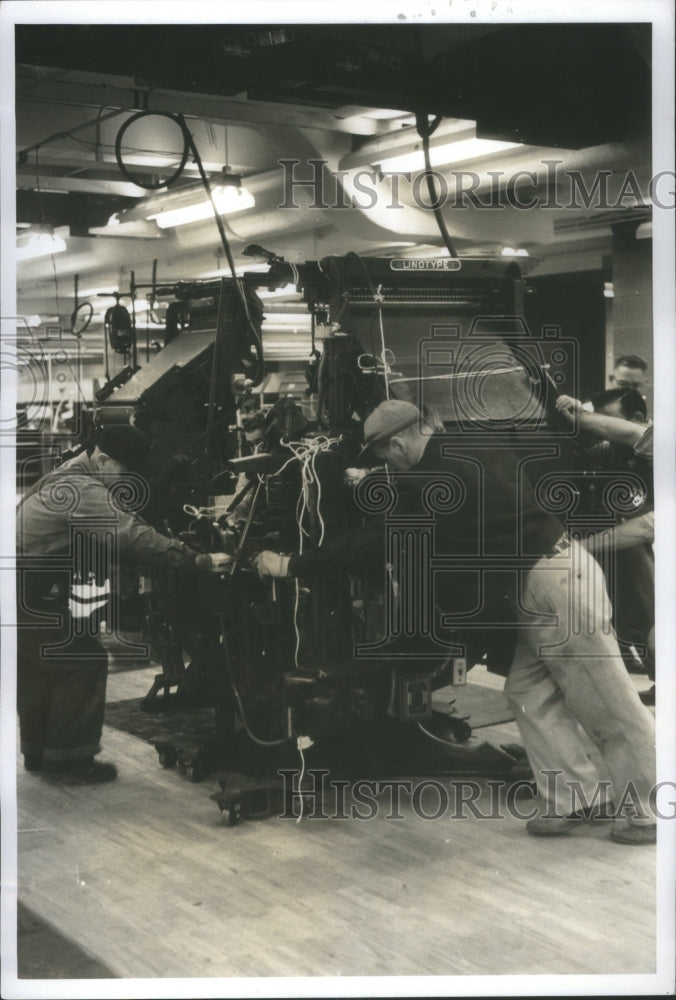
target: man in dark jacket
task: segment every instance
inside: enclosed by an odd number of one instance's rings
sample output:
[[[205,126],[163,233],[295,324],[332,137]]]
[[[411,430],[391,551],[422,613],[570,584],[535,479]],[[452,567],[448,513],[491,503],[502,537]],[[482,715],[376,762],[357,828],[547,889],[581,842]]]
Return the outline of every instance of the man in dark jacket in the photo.
[[[654,843],[656,829],[648,806],[654,782],[654,724],[650,712],[642,705],[627,674],[610,623],[610,609],[603,574],[590,553],[565,535],[559,522],[539,504],[518,456],[507,448],[485,448],[448,438],[426,426],[418,409],[410,403],[391,399],[377,407],[364,424],[366,446],[390,470],[397,497],[397,507],[412,512],[430,504],[431,492],[440,486],[447,496],[431,506],[434,511],[434,554],[445,558],[448,570],[440,573],[435,598],[449,613],[448,624],[460,623],[479,602],[490,603],[489,582],[491,568],[517,563],[524,578],[515,602],[519,626],[516,648],[504,691],[513,711],[546,809],[527,823],[528,832],[536,835],[565,834],[592,815],[591,803],[598,802],[600,777],[579,734],[580,725],[599,750],[609,772],[617,800],[621,801],[630,785],[637,800],[634,814],[610,836],[623,843]],[[278,577],[316,573],[335,562],[332,556],[344,549],[346,540],[334,539],[329,545],[311,553],[289,557],[263,551],[256,559],[258,575]],[[362,549],[359,536],[352,537],[351,550]]]
[[[17,513],[17,694],[22,754],[28,770],[90,783],[114,780],[117,772],[113,764],[94,760],[99,751],[104,714],[108,656],[99,639],[101,624],[111,612],[110,582],[119,561],[130,561],[141,567],[160,566],[219,572],[230,559],[222,554],[199,554],[181,542],[158,533],[137,514],[147,499],[147,485],[141,473],[150,442],[131,425],[102,429],[88,450],[70,459],[38,481],[22,498]]]

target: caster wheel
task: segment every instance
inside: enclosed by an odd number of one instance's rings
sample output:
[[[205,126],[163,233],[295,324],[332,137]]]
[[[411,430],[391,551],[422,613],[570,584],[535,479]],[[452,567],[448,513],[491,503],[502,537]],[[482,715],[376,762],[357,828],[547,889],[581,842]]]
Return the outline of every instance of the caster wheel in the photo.
[[[460,721],[457,726],[455,735],[458,742],[463,743],[468,741],[473,733],[470,725],[462,721]]]
[[[176,766],[177,760],[177,756],[175,751],[168,749],[166,749],[158,752],[158,757],[161,767],[166,768],[172,768]]]
[[[204,779],[205,775],[201,766],[196,763],[194,763],[187,766],[185,773],[188,780],[192,783],[199,783]]]
[[[226,825],[231,827],[239,825],[242,819],[241,807],[241,803],[234,803],[231,807],[222,809],[222,817],[223,821]]]

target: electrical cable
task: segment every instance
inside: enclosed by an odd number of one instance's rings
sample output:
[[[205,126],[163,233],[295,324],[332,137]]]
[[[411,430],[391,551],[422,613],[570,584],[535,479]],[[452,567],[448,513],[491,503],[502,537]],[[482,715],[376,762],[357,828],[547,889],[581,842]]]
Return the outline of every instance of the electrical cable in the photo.
[[[191,149],[191,143],[188,139],[187,129],[184,125],[184,121],[181,115],[177,115],[167,112],[156,112],[144,110],[131,115],[122,125],[118,131],[114,146],[116,161],[121,172],[127,180],[147,190],[158,190],[165,187],[169,187],[180,177],[187,162]],[[184,142],[178,166],[167,178],[161,178],[156,181],[134,176],[124,162],[122,155],[122,141],[127,129],[141,119],[150,116],[167,118],[177,124],[181,130]]]
[[[321,482],[316,469],[316,459],[318,454],[328,451],[341,441],[343,437],[331,438],[322,436],[308,441],[291,442],[283,439],[281,443],[294,453],[292,457],[288,459],[280,469],[270,475],[271,479],[278,476],[295,461],[300,461],[301,489],[296,508],[296,516],[299,529],[299,554],[303,553],[305,537],[311,538],[310,531],[305,528],[305,521],[313,502],[312,490],[316,490],[316,511],[319,524],[319,537],[317,545],[321,546],[325,536],[325,524],[321,511]],[[301,638],[298,623],[298,617],[300,602],[300,589],[297,577],[295,583],[294,608],[293,622],[296,641],[294,655],[295,667],[300,670],[300,654]]]
[[[512,367],[490,369],[474,372],[451,372],[439,375],[427,376],[423,376],[401,377],[394,379],[392,384],[396,384],[408,382],[423,382],[450,379],[463,379],[504,374],[508,374],[525,371],[523,366],[514,366]]]
[[[445,740],[439,737],[432,733],[423,726],[422,723],[418,722],[417,725],[420,730],[431,739],[446,746],[454,746],[456,745],[453,741]]]
[[[302,794],[302,784],[305,773],[305,768],[306,766],[304,752],[299,740],[297,743],[297,748],[299,752],[301,760],[301,770],[298,781],[299,807],[299,814],[295,822],[299,824],[303,818],[304,808],[304,804]]]
[[[277,746],[286,743],[290,737],[286,737],[274,740],[264,740],[256,736],[250,728],[248,723],[241,698],[236,684],[234,678],[234,674],[228,648],[227,639],[227,633],[223,619],[223,615],[219,615],[222,642],[227,670],[230,677],[230,684],[238,706],[241,720],[245,730],[250,739],[255,743],[262,746]]]
[[[258,331],[251,318],[242,282],[237,276],[234,260],[223,222],[215,202],[209,179],[206,173],[197,147],[183,115],[166,112],[141,111],[130,117],[123,125],[116,136],[115,149],[116,160],[123,175],[134,183],[140,182],[133,178],[122,158],[122,139],[127,128],[134,122],[146,116],[166,117],[180,127],[184,138],[184,148],[178,168],[168,178],[158,182],[144,182],[139,185],[149,190],[156,190],[160,187],[171,186],[180,176],[191,153],[198,170],[201,181],[212,207],[214,217],[233,281],[237,293],[252,336],[256,360],[254,371],[249,376],[255,386],[261,382],[264,374],[263,363],[263,345]]]
[[[379,285],[376,294],[376,300],[378,304],[377,309],[381,341],[381,359],[385,389],[386,399],[390,400],[390,395],[388,377],[388,366],[386,362],[386,350],[382,311],[382,305],[384,298],[381,293],[382,285]]]
[[[451,257],[456,259],[458,255],[442,215],[439,200],[439,196],[434,185],[430,154],[429,139],[440,123],[442,116],[438,116],[430,123],[426,115],[419,112],[416,115],[416,127],[422,141],[425,164],[425,169],[424,173],[430,198],[430,206],[433,212],[444,243]]]
[[[92,119],[80,124],[69,130],[57,132],[34,144],[19,151],[18,156],[18,163],[21,164],[27,159],[28,154],[57,139],[70,139],[74,137],[74,133],[89,127],[95,125],[126,112],[127,109],[117,109],[106,115],[102,115],[101,111],[107,106],[103,105],[99,111],[96,118]]]
[[[92,319],[94,311],[92,305],[89,301],[85,301],[78,304],[77,308],[74,309],[71,315],[71,334],[79,338],[88,328]],[[77,331],[75,328],[78,315],[83,308],[88,308],[89,310],[88,314],[82,326]]]
[[[346,254],[346,260],[353,259],[357,261],[365,277],[368,290],[375,305],[374,313],[369,328],[369,340],[371,340],[371,331],[374,318],[378,319],[381,345],[381,362],[386,398],[390,399],[386,354],[385,334],[383,320],[383,304],[385,300],[382,290],[382,283],[375,289],[363,258],[353,250]],[[348,301],[343,304],[344,309]],[[372,355],[377,356],[374,350]]]
[[[263,746],[277,746],[288,742],[289,736],[275,740],[264,740],[256,736],[251,730],[248,724],[239,692],[234,682],[231,680],[231,686],[237,702],[242,722],[246,732],[250,739],[257,744]]]

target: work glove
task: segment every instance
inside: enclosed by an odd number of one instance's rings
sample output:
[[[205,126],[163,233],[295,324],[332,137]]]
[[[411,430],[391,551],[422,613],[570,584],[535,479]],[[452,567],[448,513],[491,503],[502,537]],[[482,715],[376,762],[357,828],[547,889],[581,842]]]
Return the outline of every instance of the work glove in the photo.
[[[257,575],[261,578],[284,578],[288,576],[290,557],[273,552],[268,550],[264,550],[257,555],[253,561],[253,566]]]
[[[356,468],[352,467],[346,469],[344,473],[344,481],[346,485],[354,487],[369,474],[370,469],[362,468]]]

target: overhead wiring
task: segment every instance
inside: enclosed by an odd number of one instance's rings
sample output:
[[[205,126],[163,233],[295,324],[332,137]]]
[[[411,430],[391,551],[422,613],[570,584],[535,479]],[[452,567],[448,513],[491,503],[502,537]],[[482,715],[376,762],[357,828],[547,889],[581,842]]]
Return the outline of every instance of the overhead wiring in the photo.
[[[58,139],[69,139],[73,137],[75,133],[83,130],[94,125],[98,125],[107,120],[120,115],[126,113],[127,109],[117,109],[105,115],[101,114],[105,104],[100,110],[97,116],[68,130],[61,131],[54,133],[38,142],[19,151],[18,156],[18,161],[20,164],[26,162],[29,154]]]
[[[441,235],[447,250],[452,258],[457,258],[458,255],[442,214],[440,204],[440,197],[434,183],[434,172],[431,165],[429,139],[443,119],[439,115],[430,122],[427,115],[419,112],[416,116],[416,127],[422,141],[423,151],[425,162],[425,169],[424,174],[430,199],[430,205],[432,209]]]
[[[149,190],[157,190],[161,187],[169,187],[179,178],[191,154],[198,171],[202,184],[208,197],[235,288],[251,335],[256,358],[255,368],[250,376],[254,384],[259,384],[263,377],[263,345],[258,331],[251,317],[242,281],[237,275],[234,260],[221,215],[216,204],[210,182],[191,132],[183,115],[145,110],[131,116],[122,126],[118,132],[115,144],[115,155],[120,170],[126,179]],[[178,166],[169,176],[155,181],[134,177],[124,162],[122,148],[125,133],[132,124],[148,116],[163,117],[175,123],[181,130],[184,140],[184,146]]]

